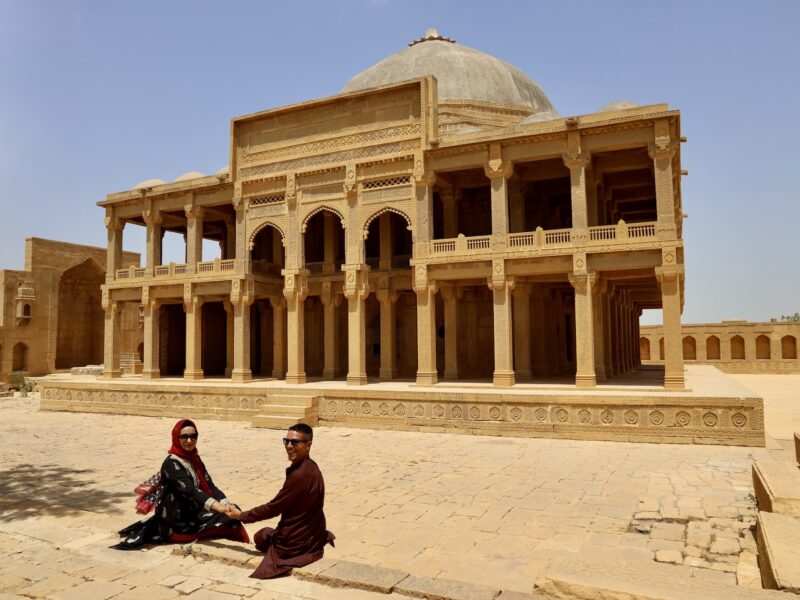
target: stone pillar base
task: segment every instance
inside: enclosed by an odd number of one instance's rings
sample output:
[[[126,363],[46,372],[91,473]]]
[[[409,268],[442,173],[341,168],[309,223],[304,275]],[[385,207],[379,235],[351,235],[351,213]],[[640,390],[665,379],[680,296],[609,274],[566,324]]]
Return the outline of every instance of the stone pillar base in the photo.
[[[102,378],[107,379],[121,378],[122,374],[122,371],[118,369],[119,370],[114,370],[108,371],[104,370]]]
[[[389,381],[395,378],[396,374],[394,369],[389,369],[381,368],[379,372],[379,377],[381,381]]]
[[[575,383],[576,387],[583,388],[589,388],[596,387],[597,379],[596,381],[596,377],[593,373],[592,375],[576,375],[575,379]]]
[[[186,380],[200,380],[204,379],[204,371],[193,371],[185,370],[183,377]]]
[[[328,379],[326,380],[334,379],[335,377],[335,371],[331,369],[331,370],[326,369],[322,371],[322,375],[323,379]]]
[[[307,381],[305,372],[299,373],[286,373],[286,384],[305,384]]]
[[[515,373],[512,371],[498,371],[496,370],[493,375],[493,385],[499,387],[509,387],[515,385]]]
[[[443,379],[452,380],[457,380],[458,378],[458,372],[456,371],[448,370],[446,368],[443,374]]]
[[[252,380],[252,371],[248,369],[244,370],[240,370],[234,369],[231,373],[231,380],[238,382],[246,382]]]
[[[664,383],[664,388],[669,389],[681,390],[685,389],[685,380],[683,374],[677,375],[679,374],[670,375],[672,374],[665,374]]]
[[[142,373],[143,379],[151,380],[156,379],[160,379],[160,370],[154,371],[144,371],[143,369]]]
[[[416,375],[416,383],[419,385],[435,385],[438,381],[438,373],[434,371],[432,372],[426,372],[418,371]]]
[[[366,374],[347,374],[347,385],[365,385],[369,382]]]

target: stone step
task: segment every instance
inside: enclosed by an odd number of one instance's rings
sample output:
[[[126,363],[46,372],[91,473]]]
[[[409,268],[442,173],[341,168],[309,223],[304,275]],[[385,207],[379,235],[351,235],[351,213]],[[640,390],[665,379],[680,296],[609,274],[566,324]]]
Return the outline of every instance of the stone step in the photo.
[[[311,416],[301,416],[270,414],[258,414],[251,417],[251,427],[275,429],[287,429],[292,425],[300,423],[304,423],[313,427],[318,425],[318,418],[315,414]]]
[[[760,512],[757,521],[757,540],[759,560],[759,566],[763,585],[767,588],[800,594],[800,547],[797,542],[800,538],[800,520],[778,513]]]
[[[291,416],[309,417],[315,413],[314,408],[312,407],[297,405],[275,405],[271,404],[262,408],[269,414]]]
[[[762,461],[754,460],[752,464],[752,474],[755,493],[760,511],[775,512],[798,518],[800,518],[800,471],[796,464],[786,461]]]
[[[267,398],[268,406],[273,406],[277,405],[284,406],[297,406],[317,408],[319,403],[319,396],[299,395],[276,395],[270,394]]]
[[[535,589],[552,598],[578,600],[594,600],[610,598],[622,600],[730,600],[787,599],[782,592],[771,590],[761,590],[733,585],[722,584],[717,581],[695,577],[687,578],[681,573],[681,567],[645,561],[605,561],[578,558],[552,562],[536,580]]]

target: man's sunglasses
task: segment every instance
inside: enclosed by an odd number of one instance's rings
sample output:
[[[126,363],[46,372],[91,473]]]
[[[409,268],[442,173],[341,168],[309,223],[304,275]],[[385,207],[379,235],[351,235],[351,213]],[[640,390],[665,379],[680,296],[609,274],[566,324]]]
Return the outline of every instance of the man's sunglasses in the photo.
[[[282,440],[284,445],[289,445],[289,444],[294,447],[298,446],[299,444],[308,442],[309,440],[292,439],[283,437]]]

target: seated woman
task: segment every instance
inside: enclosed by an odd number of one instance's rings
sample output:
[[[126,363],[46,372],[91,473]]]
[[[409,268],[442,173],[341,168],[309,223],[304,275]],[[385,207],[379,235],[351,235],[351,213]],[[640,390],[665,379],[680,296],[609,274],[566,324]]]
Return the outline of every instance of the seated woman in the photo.
[[[150,518],[134,523],[118,532],[125,539],[111,548],[123,550],[133,550],[148,544],[173,543],[185,543],[205,538],[219,537],[249,543],[250,539],[241,522],[230,518],[226,513],[229,502],[222,491],[215,486],[196,449],[198,434],[195,423],[188,419],[181,419],[172,429],[172,445],[160,471],[163,493]]]

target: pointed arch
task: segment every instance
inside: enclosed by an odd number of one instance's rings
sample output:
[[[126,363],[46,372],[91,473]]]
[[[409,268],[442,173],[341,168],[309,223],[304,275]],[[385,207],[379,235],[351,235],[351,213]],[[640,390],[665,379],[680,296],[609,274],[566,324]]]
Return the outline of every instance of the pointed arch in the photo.
[[[346,219],[340,211],[328,205],[323,205],[313,209],[306,215],[301,223],[300,230],[303,235],[306,231],[308,222],[317,214],[324,211],[328,211],[336,215],[340,220],[342,226],[345,230],[347,227]]]
[[[251,247],[256,237],[265,227],[270,226],[277,230],[280,234],[285,246],[285,234],[282,228],[274,222],[270,220],[265,220],[258,225],[251,233],[248,240],[248,247],[252,249]]]
[[[401,217],[406,221],[409,230],[413,228],[412,222],[408,215],[404,212],[394,207],[382,207],[376,211],[369,217],[365,220],[362,231],[362,236],[365,241],[368,238],[369,228],[372,222],[381,215],[388,212],[396,214]]]

